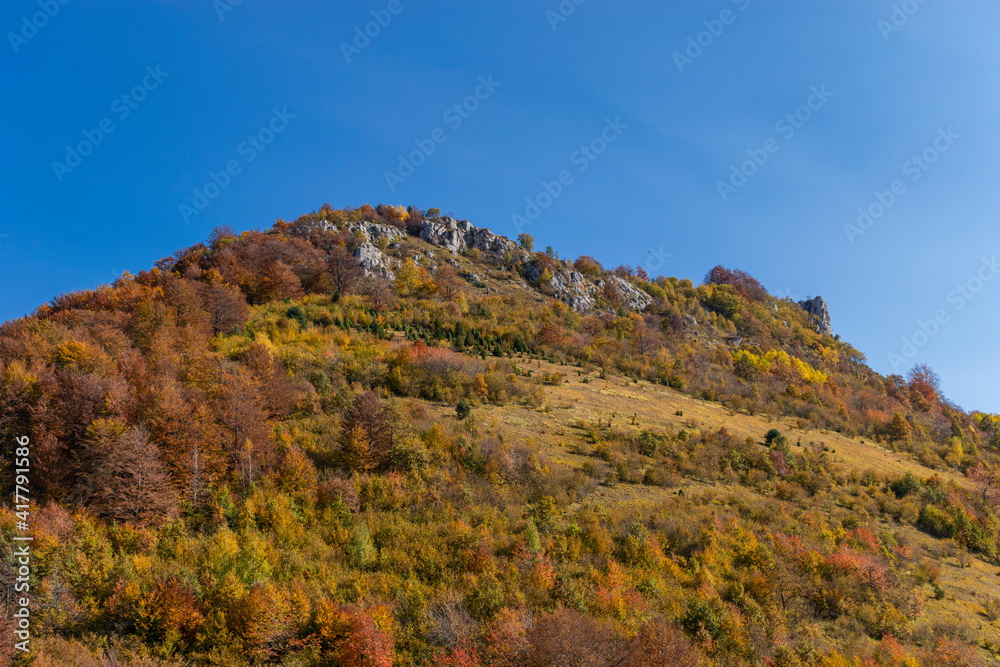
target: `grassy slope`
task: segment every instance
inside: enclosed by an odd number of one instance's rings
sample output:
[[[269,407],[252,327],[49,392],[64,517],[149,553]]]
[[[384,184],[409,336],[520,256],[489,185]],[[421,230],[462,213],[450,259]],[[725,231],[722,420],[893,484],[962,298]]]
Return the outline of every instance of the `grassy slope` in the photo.
[[[904,454],[893,452],[869,441],[848,438],[838,433],[798,429],[791,419],[734,413],[715,403],[706,402],[665,387],[643,383],[635,383],[620,377],[598,378],[598,372],[578,376],[574,368],[535,360],[521,362],[521,368],[539,373],[565,373],[569,382],[546,387],[546,404],[537,409],[485,405],[476,408],[480,424],[498,423],[553,461],[578,469],[592,459],[584,432],[573,425],[581,421],[612,420],[616,429],[713,431],[723,427],[740,439],[749,437],[759,442],[768,430],[775,427],[787,434],[790,441],[827,447],[833,463],[848,468],[896,475],[908,471],[924,479],[934,475],[967,487],[970,481],[949,471],[935,471]],[[956,624],[971,627],[973,634],[969,639],[981,646],[1000,648],[1000,622],[991,622],[984,611],[987,600],[1000,597],[1000,570],[970,555],[963,557],[964,568],[951,545],[910,527],[882,523],[903,536],[915,556],[924,556],[941,566],[940,584],[946,591],[945,600],[936,600],[931,586],[922,587],[926,605],[923,620],[931,626]],[[678,493],[678,489],[620,483],[610,487],[597,487],[593,501],[602,507],[654,505]],[[712,490],[721,495],[743,496],[754,492],[745,486],[732,487],[684,479],[680,488],[688,492]],[[800,502],[800,506],[819,515],[831,516],[837,510],[836,494],[827,493]],[[451,408],[430,403],[427,407],[441,419],[455,419]],[[993,664],[1000,664],[993,655],[983,650],[983,656]]]

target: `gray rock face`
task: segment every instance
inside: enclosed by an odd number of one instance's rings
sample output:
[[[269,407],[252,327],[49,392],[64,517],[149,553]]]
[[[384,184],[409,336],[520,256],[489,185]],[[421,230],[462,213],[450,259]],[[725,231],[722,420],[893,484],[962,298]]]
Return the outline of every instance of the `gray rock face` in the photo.
[[[554,273],[547,284],[552,290],[556,299],[565,303],[579,312],[590,312],[594,306],[594,301],[593,297],[596,287],[587,281],[582,274],[576,271],[559,270]],[[543,271],[537,263],[531,263],[526,267],[525,278],[531,282],[535,282],[541,279]]]
[[[826,302],[820,295],[813,299],[799,302],[799,305],[808,313],[812,316],[817,325],[816,331],[822,335],[832,335],[832,327],[831,320]]]
[[[464,230],[460,230],[458,223],[448,216],[424,221],[420,233],[420,239],[455,253],[459,252],[467,247]],[[470,227],[470,223],[464,222]]]
[[[385,225],[369,222],[357,222],[355,223],[349,223],[346,227],[347,231],[351,233],[360,233],[364,236],[366,243],[371,243],[378,244],[384,238],[388,239],[389,246],[395,245],[405,237],[405,233],[393,226]]]
[[[426,220],[421,229],[420,238],[429,243],[442,247],[454,253],[469,249],[477,249],[482,252],[501,255],[508,251],[514,252],[520,250],[518,244],[504,237],[496,235],[490,229],[474,227],[469,221],[456,221],[448,216]]]
[[[652,301],[652,297],[618,276],[610,276],[599,281],[595,284],[591,283],[578,271],[566,269],[555,271],[546,285],[554,292],[555,298],[567,304],[579,312],[585,313],[594,310],[597,301],[607,289],[614,290],[621,298],[626,308],[638,311],[644,310]],[[525,277],[532,282],[539,281],[542,276],[542,270],[537,263],[531,263],[526,269]]]
[[[622,296],[628,309],[639,311],[644,310],[652,301],[652,297],[618,276],[611,276],[597,282],[597,287],[602,290],[607,282],[611,283],[612,288],[617,290]]]
[[[588,312],[594,309],[593,293],[595,290],[594,286],[587,282],[583,275],[576,271],[558,271],[548,283],[555,291],[557,298],[576,310],[580,312]]]
[[[390,268],[387,260],[378,247],[375,246],[370,243],[364,243],[355,251],[354,255],[358,260],[363,270],[366,277],[374,277],[385,278],[391,280],[395,280],[395,275]]]
[[[618,276],[609,276],[594,284],[573,268],[569,261],[558,263],[547,285],[558,299],[581,313],[593,311],[602,290],[611,289],[619,294],[626,308],[642,311],[652,302],[652,297]],[[476,228],[467,220],[457,221],[450,217],[444,216],[424,220],[419,237],[426,242],[445,249],[454,254],[473,249],[496,256],[511,254],[513,258],[524,261],[529,257],[527,251],[511,239],[497,235],[487,228]],[[525,276],[529,282],[538,282],[542,276],[542,269],[533,261],[525,268]]]

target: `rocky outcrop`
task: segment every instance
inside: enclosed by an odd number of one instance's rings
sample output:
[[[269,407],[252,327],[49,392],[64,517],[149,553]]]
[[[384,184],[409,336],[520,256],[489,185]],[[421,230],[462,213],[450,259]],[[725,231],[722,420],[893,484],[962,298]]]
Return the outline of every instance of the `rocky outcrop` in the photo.
[[[426,220],[421,227],[420,238],[433,245],[439,246],[454,253],[458,253],[466,248],[465,235],[464,231],[459,228],[459,223],[450,218],[446,217],[430,220]],[[464,223],[471,227],[471,223]]]
[[[551,271],[551,278],[539,285],[556,298],[580,312],[589,312],[595,309],[598,301],[608,301],[610,297],[621,303],[623,307],[638,311],[644,310],[652,301],[652,297],[618,276],[609,276],[594,284],[588,281],[580,272],[567,268]],[[538,283],[545,277],[544,271],[536,261],[526,266],[525,277],[529,282]]]
[[[816,332],[822,335],[832,335],[832,329],[831,320],[826,302],[820,295],[813,299],[799,302],[799,305],[812,317],[816,324]]]
[[[395,280],[395,274],[391,269],[388,260],[378,248],[370,243],[365,243],[358,247],[354,254],[363,270],[366,277],[372,277],[385,278],[391,280]]]
[[[644,310],[653,300],[651,296],[645,292],[637,288],[627,281],[618,276],[613,275],[597,282],[597,288],[603,291],[609,288],[619,294],[626,308],[633,310],[640,311]]]
[[[350,233],[363,235],[366,243],[379,245],[382,239],[386,239],[390,248],[405,238],[406,234],[396,227],[370,222],[355,222],[346,224],[346,230]]]
[[[485,253],[501,255],[507,252],[516,252],[522,250],[518,244],[502,236],[498,236],[488,229],[474,227],[468,220],[458,221],[446,216],[425,220],[420,232],[420,238],[425,241],[456,253],[471,249],[477,249]]]
[[[580,312],[590,312],[595,306],[593,295],[596,288],[587,281],[582,274],[576,271],[558,271],[548,283],[555,293],[556,298]]]

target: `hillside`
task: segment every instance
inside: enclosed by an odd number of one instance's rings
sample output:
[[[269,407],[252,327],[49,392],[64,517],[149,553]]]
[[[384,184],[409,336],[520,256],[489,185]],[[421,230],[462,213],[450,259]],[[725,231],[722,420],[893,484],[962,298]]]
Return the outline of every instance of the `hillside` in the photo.
[[[32,653],[25,657],[5,641],[0,660],[39,665],[608,665],[926,666],[995,664],[1000,653],[1000,417],[965,412],[947,400],[932,369],[917,366],[906,376],[880,377],[850,344],[833,335],[825,302],[776,299],[745,272],[715,266],[700,285],[627,267],[607,269],[589,255],[567,261],[525,235],[514,241],[431,210],[366,205],[356,209],[322,209],[263,231],[216,230],[209,239],[109,285],[57,297],[26,318],[0,325],[0,431],[5,481],[14,492],[16,438],[30,437],[32,508]],[[6,561],[11,563],[19,518],[8,504],[0,514]],[[15,606],[13,568],[4,571],[7,612]]]

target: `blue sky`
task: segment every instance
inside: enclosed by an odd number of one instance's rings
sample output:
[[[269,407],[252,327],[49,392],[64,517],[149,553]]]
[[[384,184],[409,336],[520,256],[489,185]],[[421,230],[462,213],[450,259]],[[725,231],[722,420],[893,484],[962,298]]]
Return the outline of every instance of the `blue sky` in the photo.
[[[1000,283],[991,259],[1000,251],[996,214],[1000,200],[1000,46],[995,38],[1000,6],[984,0],[962,2],[866,0],[819,3],[715,0],[701,3],[581,1],[523,0],[503,4],[398,0],[276,3],[259,0],[154,0],[140,3],[93,0],[10,0],[1,9],[5,157],[0,167],[0,321],[22,315],[61,292],[96,286],[204,239],[217,224],[256,229],[319,207],[382,202],[432,206],[513,237],[531,199],[546,205],[523,230],[568,257],[591,253],[607,265],[645,265],[649,271],[699,280],[716,263],[747,270],[775,293],[827,298],[836,331],[866,354],[873,368],[884,373],[927,362],[942,375],[946,394],[964,407],[1000,412],[997,384]],[[197,215],[182,212],[213,179],[220,183]],[[435,147],[411,173],[399,164],[417,149]],[[101,142],[78,160],[66,148],[92,143]],[[374,37],[345,49],[368,24]],[[859,207],[880,214],[858,225]]]

